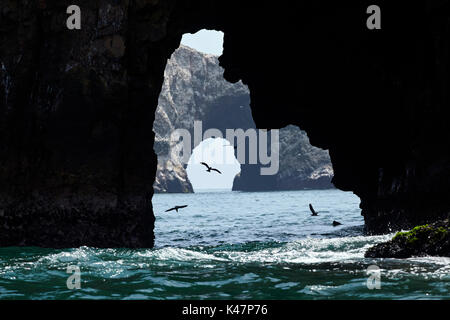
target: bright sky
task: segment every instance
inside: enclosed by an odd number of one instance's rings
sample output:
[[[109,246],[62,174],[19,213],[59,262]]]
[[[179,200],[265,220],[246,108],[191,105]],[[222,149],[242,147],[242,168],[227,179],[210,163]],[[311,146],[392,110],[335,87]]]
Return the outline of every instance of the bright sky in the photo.
[[[209,54],[221,55],[223,50],[223,36],[224,36],[223,32],[216,31],[212,30],[202,30],[194,34],[184,34],[181,43],[182,44],[195,49],[198,51]]]
[[[195,192],[200,191],[203,189],[224,189],[231,190],[235,176],[240,172],[240,165],[234,154],[234,149],[227,140],[220,138],[210,138],[205,140],[194,149],[186,170],[190,181],[193,187]],[[202,162],[206,162],[209,166],[219,170],[223,174],[220,174],[214,171],[208,172],[206,166],[199,164]]]

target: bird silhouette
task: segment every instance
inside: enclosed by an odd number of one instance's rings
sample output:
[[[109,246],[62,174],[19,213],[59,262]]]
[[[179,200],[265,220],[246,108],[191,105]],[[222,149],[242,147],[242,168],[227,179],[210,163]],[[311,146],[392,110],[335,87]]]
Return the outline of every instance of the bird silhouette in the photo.
[[[316,212],[311,204],[309,204],[309,208],[312,213],[312,216],[318,216],[318,213],[320,212]]]
[[[182,206],[176,206],[172,208],[165,211],[165,212],[169,212],[175,210],[176,210],[177,213],[179,209],[186,208],[187,206],[188,205],[184,205]]]
[[[206,171],[208,172],[215,171],[219,173],[220,174],[222,174],[219,170],[211,167],[206,163],[205,162],[201,162],[202,165],[206,166],[207,170]]]
[[[342,223],[335,221],[333,221],[332,225],[335,227],[341,225],[342,225]]]

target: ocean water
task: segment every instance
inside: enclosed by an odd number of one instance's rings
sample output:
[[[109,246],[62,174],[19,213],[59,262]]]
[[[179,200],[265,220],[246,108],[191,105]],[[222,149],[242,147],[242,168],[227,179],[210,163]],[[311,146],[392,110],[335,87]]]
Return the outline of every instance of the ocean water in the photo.
[[[315,191],[265,192],[258,193],[214,192],[191,194],[156,194],[153,200],[156,222],[156,247],[152,249],[101,249],[85,247],[62,250],[35,248],[0,248],[0,299],[448,299],[450,284],[450,259],[434,257],[414,258],[404,260],[388,259],[366,259],[363,254],[371,246],[389,239],[392,235],[364,236],[358,198],[352,194],[334,190]],[[72,265],[80,268],[81,289],[75,290],[67,288],[67,267]],[[368,289],[368,266],[378,266],[380,289]],[[175,205],[189,205],[178,213],[163,211]],[[320,216],[311,217],[308,207],[309,202],[313,204]],[[340,221],[342,226],[332,227],[332,220]]]

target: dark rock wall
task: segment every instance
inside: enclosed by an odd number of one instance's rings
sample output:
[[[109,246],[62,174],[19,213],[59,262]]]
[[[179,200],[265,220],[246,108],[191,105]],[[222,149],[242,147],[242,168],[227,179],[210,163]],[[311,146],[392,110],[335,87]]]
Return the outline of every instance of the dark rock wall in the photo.
[[[104,246],[150,247],[153,243],[151,197],[157,161],[153,149],[152,123],[167,59],[178,46],[183,33],[212,28],[225,32],[224,54],[220,59],[227,81],[243,81],[250,88],[253,119],[259,128],[280,128],[290,124],[297,125],[306,131],[313,145],[329,150],[334,169],[334,185],[343,190],[353,190],[360,198],[368,231],[375,232],[412,225],[447,215],[450,205],[449,118],[445,116],[449,107],[449,1],[377,1],[382,10],[382,30],[368,30],[365,26],[369,1],[264,1],[150,0],[80,0],[76,2],[82,9],[82,31],[66,30],[66,8],[73,2],[62,0],[0,0],[0,245],[76,246],[81,245]],[[280,98],[280,89],[290,93]]]
[[[417,3],[379,1],[382,11],[382,30],[368,30],[365,25],[367,2],[336,1],[335,3],[305,2],[290,7],[289,13],[269,6],[261,5],[259,14],[255,14],[248,32],[243,32],[237,27],[226,32],[224,56],[220,59],[225,70],[225,78],[231,81],[241,79],[248,84],[251,94],[253,117],[258,127],[282,127],[289,123],[298,125],[307,132],[312,144],[329,150],[335,174],[333,181],[337,188],[354,191],[361,199],[361,206],[368,232],[381,232],[415,225],[447,215],[449,211],[449,118],[444,116],[448,111],[449,50],[449,1],[424,1]],[[290,72],[296,71],[300,76],[287,81],[286,63]],[[281,98],[275,94],[281,89],[292,93]],[[272,46],[265,46],[265,39],[272,39]],[[291,54],[296,56],[295,61],[287,59]],[[282,22],[276,17],[284,16]]]
[[[118,4],[114,1],[77,1],[82,10],[82,31],[69,31],[66,27],[66,11],[69,1],[0,1],[0,62],[2,66],[0,92],[1,141],[0,178],[0,245],[37,245],[54,247],[86,245],[99,246],[153,246],[153,217],[151,200],[156,158],[153,151],[151,125],[155,110],[148,106],[156,105],[162,78],[154,75],[164,72],[165,57],[141,44],[150,38],[156,41],[163,36],[162,32],[140,25],[143,12],[135,5]],[[147,17],[147,23],[162,24],[154,18]],[[138,29],[146,29],[145,35]]]

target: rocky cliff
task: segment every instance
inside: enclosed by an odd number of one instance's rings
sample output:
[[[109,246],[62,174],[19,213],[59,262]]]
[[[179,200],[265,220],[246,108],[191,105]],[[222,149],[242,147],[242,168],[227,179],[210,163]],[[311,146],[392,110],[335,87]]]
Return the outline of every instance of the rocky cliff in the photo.
[[[450,72],[450,5],[448,0],[393,1],[381,0],[377,2],[382,11],[382,30],[367,29],[367,9],[373,1],[315,1],[169,0],[77,0],[82,12],[81,30],[68,30],[66,26],[68,0],[0,0],[0,245],[4,245],[152,247],[154,218],[151,201],[157,165],[152,127],[167,60],[179,45],[183,34],[205,29],[221,30],[225,33],[223,54],[219,59],[226,80],[233,83],[241,81],[250,89],[252,118],[258,128],[281,128],[294,124],[306,131],[312,145],[329,150],[334,172],[333,182],[336,187],[359,195],[367,230],[374,233],[416,226],[447,217],[450,211],[450,120],[448,116]]]
[[[163,85],[159,98],[153,128],[155,135],[155,151],[158,157],[158,168],[154,186],[155,192],[194,192],[189,181],[183,164],[177,151],[181,143],[171,142],[171,135],[177,129],[187,129],[191,134],[192,138],[191,145],[192,149],[196,147],[198,142],[193,141],[194,121],[202,121],[203,132],[210,128],[223,129],[229,127],[241,126],[245,128],[252,124],[251,117],[241,117],[245,113],[249,114],[249,99],[248,90],[242,83],[232,84],[223,79],[223,69],[219,66],[218,57],[201,53],[186,46],[182,46],[173,53],[166,66]],[[241,106],[247,108],[241,111]]]
[[[176,129],[186,129],[192,133],[195,120],[202,121],[204,131],[211,128],[219,128],[225,137],[225,129],[231,129],[240,128],[244,130],[256,127],[251,115],[249,92],[247,87],[240,82],[232,84],[223,79],[223,70],[219,65],[218,57],[212,55],[204,54],[185,46],[181,46],[172,55],[166,66],[163,86],[160,94],[153,127],[155,134],[155,151],[158,157],[158,166],[154,188],[155,192],[193,192],[192,187],[186,174],[185,167],[176,151],[181,143],[175,143],[171,141],[171,134]],[[331,162],[327,151],[311,146],[306,133],[293,126],[289,126],[280,130],[280,170],[274,177],[260,177],[260,165],[241,164],[241,172],[234,182],[233,190],[253,191],[260,190],[292,190],[310,188],[332,188],[331,179],[333,174]],[[261,179],[265,179],[265,183],[260,183]],[[196,146],[193,140],[192,149]]]

